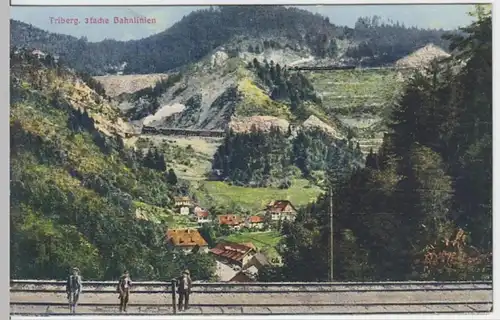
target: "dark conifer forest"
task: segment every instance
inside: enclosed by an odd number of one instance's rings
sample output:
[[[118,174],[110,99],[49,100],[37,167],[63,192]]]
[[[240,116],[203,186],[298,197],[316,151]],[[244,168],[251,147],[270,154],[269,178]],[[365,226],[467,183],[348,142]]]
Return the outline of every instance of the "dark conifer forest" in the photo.
[[[329,248],[328,200],[326,196],[301,212],[299,220],[284,226],[281,251],[284,258],[284,266],[270,268],[260,275],[264,281],[323,281],[328,279],[328,262],[324,253],[333,250],[335,279],[354,281],[383,280],[458,280],[491,278],[492,266],[492,35],[491,16],[478,12],[477,21],[462,29],[463,35],[450,37],[453,56],[448,60],[435,63],[425,70],[414,74],[392,112],[390,130],[378,154],[368,154],[365,168],[354,168],[349,175],[340,175],[330,170],[329,186],[333,194],[333,208],[335,220],[334,248]]]

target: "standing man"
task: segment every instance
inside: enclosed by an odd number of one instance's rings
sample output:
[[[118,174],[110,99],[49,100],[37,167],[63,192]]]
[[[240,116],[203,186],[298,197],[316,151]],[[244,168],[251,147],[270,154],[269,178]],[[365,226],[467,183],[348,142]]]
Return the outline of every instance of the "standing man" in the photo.
[[[177,285],[178,285],[179,300],[178,305],[178,310],[180,311],[187,310],[189,306],[189,297],[192,286],[192,283],[189,270],[185,270],[182,275],[183,276],[179,277]]]
[[[76,308],[79,298],[79,294],[81,293],[82,289],[82,284],[81,277],[79,274],[79,269],[75,267],[72,270],[72,274],[69,275],[67,282],[66,289],[67,297],[69,304],[71,314],[76,312]]]
[[[129,296],[131,284],[131,280],[128,271],[125,271],[123,275],[121,276],[118,284],[118,288],[120,303],[120,312],[127,312],[127,305],[129,300]]]

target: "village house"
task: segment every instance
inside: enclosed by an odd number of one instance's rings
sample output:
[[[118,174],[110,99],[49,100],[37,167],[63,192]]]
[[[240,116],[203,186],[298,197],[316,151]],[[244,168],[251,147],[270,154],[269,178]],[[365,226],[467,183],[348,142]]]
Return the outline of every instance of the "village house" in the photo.
[[[250,260],[243,269],[237,272],[229,281],[232,282],[252,282],[257,280],[258,274],[261,269],[266,266],[270,265],[270,264],[266,257],[261,253],[256,253]]]
[[[247,282],[256,281],[260,269],[264,266],[270,265],[269,263],[264,255],[256,251],[256,249],[252,243],[237,244],[235,243],[225,242],[217,244],[217,246],[209,251],[216,257],[216,274],[220,281],[227,282]]]
[[[257,268],[255,269],[259,270],[264,267],[270,265],[270,263],[266,256],[263,254],[259,252],[255,254],[249,262],[248,261],[247,267],[251,266]]]
[[[204,209],[198,205],[194,206],[193,212],[196,214],[197,213],[203,211],[205,211],[205,209]]]
[[[167,243],[172,246],[176,248],[180,249],[186,252],[192,252],[194,248],[198,248],[202,252],[208,253],[208,244],[205,240],[201,235],[197,229],[191,229],[188,228],[184,229],[169,229],[167,232]]]
[[[193,201],[188,197],[184,196],[182,197],[174,197],[174,206],[177,210],[180,215],[188,215],[190,214],[190,210],[193,206]]]
[[[228,215],[219,215],[218,218],[219,225],[225,225],[229,227],[230,229],[234,229],[239,230],[243,224],[240,216],[236,215],[226,214]]]
[[[297,215],[297,211],[290,201],[286,200],[278,200],[270,202],[266,207],[265,213],[268,218],[273,222],[286,220],[290,221],[294,221]]]
[[[240,244],[229,242],[222,242],[217,244],[214,248],[210,249],[210,253],[212,253],[216,259],[216,260],[244,268],[257,252],[255,246],[251,243],[246,243]]]
[[[251,216],[246,219],[245,224],[246,227],[251,229],[255,229],[262,230],[264,227],[264,218],[261,216]]]
[[[207,210],[197,210],[199,211],[195,211],[195,217],[198,224],[210,223],[211,221],[209,213]]]
[[[231,269],[230,271],[220,272],[221,276],[220,277],[218,273],[219,281],[226,282],[253,282],[257,280],[258,273],[258,269],[256,267],[252,266],[248,268],[243,270],[235,270]]]

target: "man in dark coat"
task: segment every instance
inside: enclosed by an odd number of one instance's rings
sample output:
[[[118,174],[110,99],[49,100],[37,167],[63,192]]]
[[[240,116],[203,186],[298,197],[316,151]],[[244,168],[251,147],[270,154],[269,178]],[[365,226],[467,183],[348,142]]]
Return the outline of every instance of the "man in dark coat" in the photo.
[[[189,306],[189,296],[191,291],[192,285],[192,281],[190,277],[190,273],[189,270],[185,270],[182,275],[182,276],[178,278],[177,284],[179,296],[178,309],[180,311],[187,310]]]
[[[79,274],[79,269],[75,267],[72,270],[72,274],[69,275],[66,286],[66,291],[71,313],[75,313],[77,304],[79,299],[79,296],[82,290],[82,282],[81,277]]]
[[[130,290],[131,284],[131,279],[128,271],[125,271],[123,275],[120,278],[118,285],[117,291],[119,292],[120,306],[120,312],[126,312],[127,310],[127,306],[129,299]]]

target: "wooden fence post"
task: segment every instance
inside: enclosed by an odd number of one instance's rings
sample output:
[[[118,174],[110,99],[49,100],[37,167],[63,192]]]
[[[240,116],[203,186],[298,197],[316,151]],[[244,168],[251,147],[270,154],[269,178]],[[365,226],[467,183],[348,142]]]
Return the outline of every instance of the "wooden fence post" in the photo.
[[[173,314],[176,314],[177,312],[176,295],[176,282],[177,282],[174,278],[171,282],[172,298],[172,302]]]

